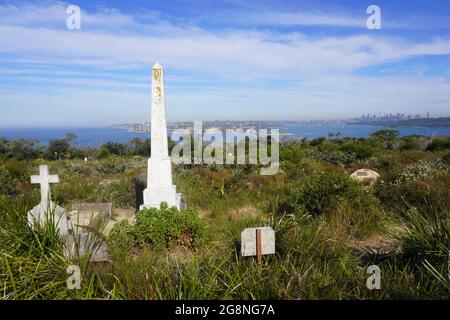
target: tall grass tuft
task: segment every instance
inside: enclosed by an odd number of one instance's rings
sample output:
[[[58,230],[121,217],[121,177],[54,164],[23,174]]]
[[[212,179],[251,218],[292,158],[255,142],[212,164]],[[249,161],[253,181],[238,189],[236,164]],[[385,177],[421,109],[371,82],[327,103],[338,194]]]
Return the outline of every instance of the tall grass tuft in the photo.
[[[90,252],[81,257],[76,255],[69,258],[64,252],[64,248],[53,220],[53,215],[49,213],[45,223],[41,224],[38,228],[33,228],[27,223],[26,214],[29,208],[22,203],[9,202],[2,199],[0,204],[0,299],[77,299],[93,297],[112,296],[111,291],[106,290],[103,286],[95,272],[92,272],[90,264]],[[82,281],[89,285],[82,285],[82,290],[69,290],[66,282],[69,276],[66,269],[70,265],[77,265],[81,268]],[[74,252],[78,252],[77,247]]]

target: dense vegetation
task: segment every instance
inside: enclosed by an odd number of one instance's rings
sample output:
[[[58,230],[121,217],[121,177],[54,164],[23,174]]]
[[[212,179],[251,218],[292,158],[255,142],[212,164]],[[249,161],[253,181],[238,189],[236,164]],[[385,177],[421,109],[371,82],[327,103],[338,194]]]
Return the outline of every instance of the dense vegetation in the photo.
[[[395,131],[385,130],[374,133],[369,139],[340,138],[332,134],[326,139],[284,141],[280,148],[281,170],[274,176],[261,176],[257,165],[179,165],[174,167],[175,184],[184,195],[189,209],[182,212],[169,208],[145,210],[137,214],[134,224],[124,219],[117,223],[106,236],[111,256],[109,263],[91,263],[84,256],[71,262],[64,258],[62,247],[53,228],[33,232],[26,224],[26,212],[39,201],[39,190],[29,183],[29,176],[36,173],[38,164],[48,163],[52,172],[60,175],[61,183],[51,187],[55,201],[68,208],[75,201],[112,202],[116,219],[121,210],[135,211],[145,176],[150,143],[136,138],[129,144],[109,143],[97,149],[75,147],[76,137],[69,134],[66,139],[51,141],[47,147],[25,139],[10,141],[0,138],[0,278],[1,297],[5,299],[35,298],[184,299],[448,299],[450,295],[449,273],[450,221],[450,137],[429,138],[420,136],[399,137]],[[277,255],[264,257],[262,273],[257,273],[254,259],[240,257],[240,232],[246,227],[269,225],[276,230]],[[79,264],[84,274],[81,290],[68,290],[66,269],[69,264]],[[361,167],[376,170],[382,177],[373,185],[365,185],[351,179],[350,174]],[[370,290],[366,288],[367,266],[377,264],[381,270],[381,290]]]

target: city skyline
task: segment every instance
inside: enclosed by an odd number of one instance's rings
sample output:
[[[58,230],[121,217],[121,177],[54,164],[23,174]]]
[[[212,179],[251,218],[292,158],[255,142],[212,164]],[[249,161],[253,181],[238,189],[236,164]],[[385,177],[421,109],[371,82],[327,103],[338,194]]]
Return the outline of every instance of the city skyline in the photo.
[[[0,1],[0,127],[83,126],[105,126],[117,123],[144,122],[150,120],[150,68],[156,62],[163,64],[166,76],[167,116],[169,122],[201,120],[327,120],[356,118],[364,114],[422,114],[431,113],[433,117],[450,116],[450,23],[446,15],[450,8],[450,4],[439,1],[378,1],[374,3],[366,1],[272,1],[245,2],[225,0],[208,3],[200,1],[154,1],[150,3],[136,0],[125,3],[118,1],[77,1],[81,11],[81,30],[67,29],[67,8],[71,3],[50,0],[40,4],[33,1]],[[377,4],[381,10],[381,29],[368,30],[366,22],[370,15],[366,11],[370,4]]]

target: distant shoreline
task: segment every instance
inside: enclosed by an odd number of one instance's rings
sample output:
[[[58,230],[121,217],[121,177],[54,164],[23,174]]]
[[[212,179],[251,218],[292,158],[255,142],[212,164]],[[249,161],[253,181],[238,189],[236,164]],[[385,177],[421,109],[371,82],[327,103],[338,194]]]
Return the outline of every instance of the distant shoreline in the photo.
[[[379,121],[362,121],[348,122],[345,124],[352,125],[370,125],[386,127],[393,128],[450,128],[450,117],[442,117],[440,118],[432,118],[428,119],[426,118],[395,121],[390,121],[392,120],[386,121],[381,120]]]

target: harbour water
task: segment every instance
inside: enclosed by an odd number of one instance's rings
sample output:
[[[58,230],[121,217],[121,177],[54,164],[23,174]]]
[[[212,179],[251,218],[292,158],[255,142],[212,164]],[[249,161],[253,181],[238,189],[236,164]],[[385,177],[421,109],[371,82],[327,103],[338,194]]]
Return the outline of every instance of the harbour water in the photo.
[[[22,138],[33,139],[45,145],[52,139],[63,138],[70,132],[76,134],[77,138],[75,142],[76,146],[84,147],[88,146],[97,147],[109,141],[123,143],[127,143],[132,139],[136,137],[143,139],[150,138],[149,132],[130,132],[124,129],[110,128],[105,127],[101,128],[67,128],[0,128],[0,136],[10,140]],[[368,137],[370,133],[374,132],[381,129],[391,129],[379,126],[365,125],[349,125],[348,124],[306,124],[290,125],[279,128],[281,132],[286,132],[292,137],[312,139],[320,137],[327,137],[329,132],[339,132],[341,137],[351,137],[355,138],[362,137]],[[442,136],[450,135],[450,127],[436,128],[410,127],[412,128],[396,128],[402,136],[407,135]]]

